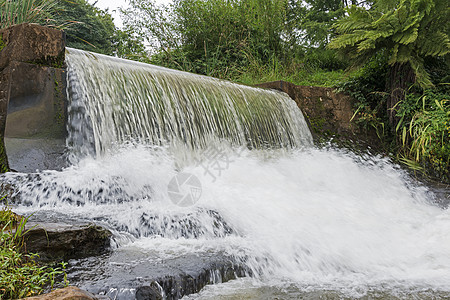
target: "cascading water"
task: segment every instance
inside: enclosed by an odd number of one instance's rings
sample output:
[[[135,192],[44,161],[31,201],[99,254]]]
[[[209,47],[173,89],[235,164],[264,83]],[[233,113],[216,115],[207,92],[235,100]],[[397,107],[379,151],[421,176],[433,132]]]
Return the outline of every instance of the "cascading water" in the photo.
[[[5,174],[2,179],[16,185],[19,213],[48,210],[103,223],[115,230],[116,251],[133,248],[163,259],[198,253],[225,253],[250,270],[253,278],[209,287],[191,298],[209,299],[223,296],[241,298],[356,297],[368,295],[375,297],[436,297],[450,295],[450,267],[450,215],[448,209],[437,206],[433,194],[410,179],[404,172],[384,158],[366,155],[362,156],[331,148],[319,149],[312,147],[311,136],[301,113],[293,101],[284,94],[241,86],[210,78],[69,49],[67,55],[70,106],[68,147],[73,165],[61,171],[43,171],[33,174]],[[173,194],[192,194],[190,205],[174,205]],[[180,174],[189,174],[184,183],[178,180],[175,190],[170,190],[175,179],[181,179]],[[192,185],[187,178],[198,179]]]
[[[312,139],[303,116],[292,101],[286,101],[286,96],[277,93],[239,85],[209,77],[200,76],[141,63],[114,58],[69,48],[67,58],[71,104],[69,108],[69,145],[75,148],[84,148],[84,152],[101,154],[114,144],[132,140],[155,145],[177,142],[187,145],[191,150],[201,148],[219,139],[226,139],[234,146],[244,146],[260,148],[264,146],[291,147],[311,145]]]

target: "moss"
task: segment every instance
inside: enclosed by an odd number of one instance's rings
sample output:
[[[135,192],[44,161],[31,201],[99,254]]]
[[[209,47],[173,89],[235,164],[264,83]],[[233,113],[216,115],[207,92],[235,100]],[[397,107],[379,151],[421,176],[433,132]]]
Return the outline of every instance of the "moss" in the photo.
[[[50,67],[57,68],[59,69],[64,67],[65,58],[65,54],[63,50],[61,53],[61,54],[56,57],[52,56],[46,57],[41,59],[29,61],[26,62],[32,64],[33,64],[41,66],[45,66]]]
[[[313,131],[317,133],[321,133],[323,130],[324,125],[326,122],[327,121],[323,118],[310,118],[310,123]]]
[[[64,80],[61,76],[58,76],[57,72],[54,71],[52,75],[53,76],[54,94],[54,111],[55,113],[54,118],[56,124],[63,128],[66,122],[65,103],[65,98],[64,94],[65,90],[64,87],[64,83],[60,82]]]
[[[2,49],[6,47],[6,44],[3,40],[2,36],[0,34],[0,51],[4,50]]]
[[[0,173],[4,173],[9,171],[9,167],[5,148],[4,141],[3,137],[0,137]]]

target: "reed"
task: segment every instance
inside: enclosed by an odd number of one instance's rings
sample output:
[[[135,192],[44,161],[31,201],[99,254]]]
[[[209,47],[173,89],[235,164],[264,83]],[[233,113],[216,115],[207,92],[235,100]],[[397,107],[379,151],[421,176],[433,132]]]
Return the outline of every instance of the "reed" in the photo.
[[[56,5],[56,0],[0,0],[0,28],[6,28],[15,25],[25,23],[34,23],[45,24],[50,22],[51,18],[51,11]]]

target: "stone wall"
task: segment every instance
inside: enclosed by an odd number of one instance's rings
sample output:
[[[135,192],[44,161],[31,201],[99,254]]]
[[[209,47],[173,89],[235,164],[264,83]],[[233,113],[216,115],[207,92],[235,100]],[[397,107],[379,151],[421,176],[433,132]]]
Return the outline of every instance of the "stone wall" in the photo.
[[[308,121],[312,133],[316,140],[333,137],[347,139],[352,139],[360,141],[372,146],[378,147],[379,142],[375,130],[364,130],[351,121],[354,111],[354,99],[343,93],[336,92],[331,88],[321,87],[301,86],[283,81],[275,81],[256,85],[259,87],[279,90],[288,94],[297,104],[304,114]]]
[[[19,171],[34,171],[38,169],[54,169],[60,167],[62,162],[61,155],[64,149],[65,141],[65,134],[66,105],[64,60],[65,46],[65,37],[62,31],[33,24],[21,24],[0,30],[0,171],[4,172],[10,168]]]

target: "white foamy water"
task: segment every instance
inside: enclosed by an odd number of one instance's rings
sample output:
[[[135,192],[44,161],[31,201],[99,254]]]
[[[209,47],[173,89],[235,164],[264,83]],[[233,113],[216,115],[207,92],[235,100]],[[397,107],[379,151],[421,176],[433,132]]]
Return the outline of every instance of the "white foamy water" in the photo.
[[[362,157],[332,149],[311,149],[280,152],[237,150],[227,152],[228,165],[222,164],[222,171],[205,172],[207,160],[203,159],[203,164],[185,162],[183,168],[169,149],[138,146],[129,146],[97,159],[88,158],[62,172],[50,171],[39,173],[39,181],[32,175],[6,175],[7,179],[16,182],[24,181],[21,186],[21,202],[30,206],[19,206],[19,212],[30,213],[39,209],[48,209],[88,219],[100,220],[118,231],[118,246],[131,245],[152,252],[163,258],[204,251],[218,251],[231,255],[251,269],[256,279],[265,284],[274,286],[293,285],[299,288],[309,288],[343,291],[355,296],[371,289],[389,290],[432,289],[450,292],[450,241],[448,234],[450,227],[450,215],[448,211],[433,204],[432,194],[423,187],[417,187],[408,180],[404,173],[385,159],[369,157]],[[198,177],[202,185],[202,193],[199,201],[190,207],[179,207],[172,203],[167,192],[167,186],[172,177],[180,172],[188,172]]]

